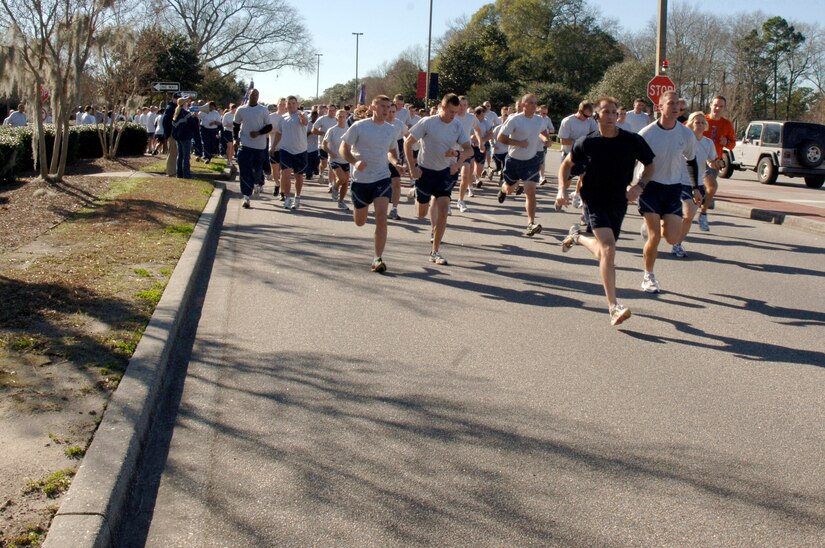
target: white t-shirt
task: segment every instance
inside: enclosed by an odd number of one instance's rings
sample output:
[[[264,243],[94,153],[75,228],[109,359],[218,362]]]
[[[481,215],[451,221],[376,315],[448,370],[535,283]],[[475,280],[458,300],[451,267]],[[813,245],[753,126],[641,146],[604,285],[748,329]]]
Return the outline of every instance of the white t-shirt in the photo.
[[[540,116],[536,114],[529,118],[524,113],[519,113],[508,118],[502,127],[500,133],[511,139],[520,141],[527,140],[529,145],[525,148],[517,147],[512,145],[508,147],[508,156],[518,160],[524,161],[533,159],[539,151],[543,149],[543,144],[538,135],[545,130],[545,120]]]
[[[457,116],[449,123],[443,122],[439,115],[425,117],[410,129],[410,134],[421,142],[421,148],[418,157],[418,165],[428,169],[440,171],[449,168],[456,158],[451,159],[446,156],[447,152],[465,144],[469,144],[469,139]]]
[[[234,118],[234,114],[231,110],[227,110],[222,118],[223,131],[227,131],[232,132],[233,130]]]
[[[561,139],[571,139],[574,143],[580,138],[588,135],[593,132],[598,131],[598,123],[592,118],[588,118],[581,120],[574,114],[566,117],[561,121],[558,137]],[[571,153],[573,144],[562,145],[562,153]]]
[[[301,112],[296,111],[294,114],[285,113],[282,117],[278,131],[281,135],[280,144],[280,149],[291,154],[299,154],[308,151],[307,132],[307,125],[302,124],[300,116]],[[309,124],[306,115],[303,116]]]
[[[84,114],[84,112],[82,111],[78,111],[76,114],[75,118],[75,122],[77,126],[81,125],[82,118]]]
[[[398,145],[398,140],[402,139],[409,134],[409,130],[406,124],[402,121],[397,118],[395,118],[392,123],[395,130],[394,136],[395,142],[395,146],[396,154],[400,153],[399,152]]]
[[[643,128],[639,133],[645,140],[655,155],[654,162],[655,169],[652,180],[665,185],[680,184],[684,181],[689,181],[686,162],[696,157],[696,148],[697,140],[692,130],[677,122],[673,129],[666,130],[661,127],[657,121]]]
[[[405,108],[400,108],[402,109],[397,110],[395,119],[401,122],[408,128],[412,125],[410,121],[411,117],[409,110]]]
[[[311,121],[308,121],[307,130],[307,152],[318,152],[320,144],[319,140],[319,136],[312,133],[314,125]]]
[[[492,110],[488,110],[485,115],[485,119],[491,124],[491,127],[495,127],[501,124],[500,117]]]
[[[417,114],[411,116],[408,122],[408,127],[410,128],[420,121],[423,118]],[[416,140],[412,148],[415,152],[416,151],[420,150],[420,142]],[[409,132],[406,133],[409,134]]]
[[[85,112],[81,119],[81,125],[95,125],[97,122],[97,118],[95,114],[89,112]]]
[[[704,175],[705,171],[708,168],[707,161],[715,161],[717,157],[715,146],[712,140],[703,136],[701,139],[697,140],[695,149],[699,180],[697,182],[701,185],[702,179]],[[691,186],[692,184],[686,169],[685,173],[688,177],[682,181],[683,185]]]
[[[335,116],[324,115],[324,116],[319,117],[313,125],[313,130],[321,130],[322,133],[318,136],[322,139],[329,129],[338,125],[337,120]]]
[[[276,112],[272,112],[268,114],[271,123],[273,127],[271,134],[274,138],[275,133],[279,133],[281,130],[281,124],[283,120],[283,116]],[[272,150],[279,151],[280,149],[280,143]]]
[[[349,127],[340,127],[336,125],[328,130],[327,131],[323,138],[327,143],[330,150],[330,160],[340,164],[347,164],[346,160],[342,157],[340,155],[339,151],[343,135],[345,134]]]
[[[499,136],[504,125],[498,124],[493,130],[493,154],[507,154],[509,147],[497,140]]]
[[[200,111],[199,116],[201,126],[210,129],[217,129],[217,128],[221,121],[221,117],[220,113],[216,110],[211,110],[208,112]]]
[[[629,111],[626,115],[625,125],[627,130],[638,134],[642,129],[650,123],[650,117],[644,112],[638,114],[633,111]]]
[[[156,136],[161,137],[164,135],[162,121],[163,116],[160,115],[156,116],[155,121],[154,132]]]
[[[239,138],[242,146],[252,148],[258,150],[265,150],[267,145],[267,135],[260,135],[254,138],[249,134],[253,131],[259,131],[265,126],[271,123],[269,117],[267,108],[259,104],[252,106],[246,104],[237,108],[234,118],[233,123],[238,123],[240,126]]]
[[[455,119],[460,123],[465,133],[471,141],[471,144],[474,140],[473,136],[475,132],[474,130],[479,127],[478,121],[474,114],[468,114],[470,113],[462,115],[456,115]],[[456,147],[454,148],[458,149],[461,147]]]
[[[27,118],[25,114],[18,111],[12,111],[7,118],[3,121],[3,125],[7,126],[16,127],[22,127],[26,126],[27,122]]]
[[[384,122],[379,124],[370,119],[364,119],[353,123],[341,139],[350,146],[353,157],[365,163],[365,169],[361,171],[351,168],[352,180],[357,183],[374,183],[390,177],[388,153],[396,144],[395,136],[396,130],[391,124]]]
[[[550,133],[554,133],[555,131],[555,127],[550,117],[548,116],[541,116],[541,117],[545,122],[545,128],[548,134]]]

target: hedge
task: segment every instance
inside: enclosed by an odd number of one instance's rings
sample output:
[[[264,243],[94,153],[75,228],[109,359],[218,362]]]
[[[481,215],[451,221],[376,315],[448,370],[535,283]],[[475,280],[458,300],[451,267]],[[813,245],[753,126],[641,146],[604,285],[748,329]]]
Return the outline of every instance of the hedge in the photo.
[[[32,127],[13,128],[6,126],[0,126],[0,180],[12,180],[20,173],[34,169],[32,146]],[[101,145],[96,126],[70,126],[68,135],[69,139],[67,165],[79,158],[98,158],[103,156]],[[123,128],[123,134],[117,152],[118,156],[131,156],[143,154],[147,146],[148,136],[144,127],[134,123],[126,123]],[[47,161],[51,160],[55,134],[54,125],[45,125]]]

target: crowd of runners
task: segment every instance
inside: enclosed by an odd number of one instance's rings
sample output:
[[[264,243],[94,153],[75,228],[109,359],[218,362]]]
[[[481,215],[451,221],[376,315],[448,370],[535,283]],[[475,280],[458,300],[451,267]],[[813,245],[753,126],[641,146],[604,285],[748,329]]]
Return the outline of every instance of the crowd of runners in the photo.
[[[496,113],[488,101],[473,108],[462,95],[448,94],[430,111],[406,105],[402,96],[375,96],[369,104],[344,110],[331,103],[304,110],[293,95],[266,106],[259,103],[259,91],[252,89],[243,105],[227,109],[216,118],[227,161],[237,161],[243,208],[251,208],[269,179],[273,182],[272,193],[288,211],[300,211],[304,182],[317,176],[340,211],[351,212],[356,226],[366,225],[371,205],[375,223],[373,273],[387,271],[384,255],[389,220],[400,221],[399,206],[402,196],[415,203],[414,216],[431,220],[431,245],[428,260],[437,265],[449,264],[440,250],[456,193],[458,211],[471,214],[471,200],[484,184],[497,184],[499,204],[512,195],[524,195],[527,238],[543,231],[536,218],[537,188],[545,184],[546,152],[556,131],[545,106],[531,93]],[[555,208],[581,208],[581,221],[571,227],[560,248],[564,253],[579,245],[590,251],[598,261],[611,321],[616,326],[631,316],[630,310],[616,301],[615,272],[616,244],[629,203],[636,205],[643,219],[640,231],[644,239],[642,291],[653,293],[661,291],[654,269],[661,239],[666,239],[676,257],[686,257],[684,242],[698,212],[700,230],[709,230],[707,207],[715,192],[722,147],[734,147],[733,126],[722,115],[727,102],[719,95],[712,100],[710,114],[686,112],[684,103],[674,91],[661,96],[658,120],[649,115],[644,99],[637,99],[629,112],[609,97],[582,102],[576,112],[562,120],[557,131],[562,153]],[[185,122],[187,98],[179,98],[171,117],[173,129]],[[184,140],[197,139],[195,122]]]

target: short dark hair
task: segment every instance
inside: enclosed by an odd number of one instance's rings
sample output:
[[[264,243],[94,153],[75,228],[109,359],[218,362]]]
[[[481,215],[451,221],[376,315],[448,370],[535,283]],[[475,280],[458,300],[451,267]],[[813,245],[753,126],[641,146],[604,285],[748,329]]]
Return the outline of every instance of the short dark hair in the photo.
[[[479,106],[475,108],[474,113],[475,115],[484,114],[486,113],[486,109],[482,106]]]
[[[459,96],[453,93],[447,93],[443,98],[441,102],[441,107],[446,107],[447,105],[460,106],[460,100]]]
[[[711,100],[712,103],[715,100],[720,99],[724,101],[726,106],[727,102],[727,100],[724,96],[720,95],[715,95]]]

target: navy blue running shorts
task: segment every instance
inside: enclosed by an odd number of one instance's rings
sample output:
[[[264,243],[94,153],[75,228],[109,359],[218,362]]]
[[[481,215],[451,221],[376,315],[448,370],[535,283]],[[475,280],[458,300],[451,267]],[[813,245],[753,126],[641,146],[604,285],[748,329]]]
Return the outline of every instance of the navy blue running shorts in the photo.
[[[660,216],[669,215],[673,215],[682,216],[681,194],[683,185],[679,184],[666,185],[653,181],[649,181],[638,200],[638,210],[640,214],[653,213]]]
[[[361,209],[367,207],[378,198],[385,198],[390,199],[392,195],[391,179],[387,178],[371,183],[361,183],[353,182],[351,185],[351,194],[353,205],[356,209]]]
[[[422,176],[415,182],[416,198],[419,203],[428,203],[432,197],[450,197],[457,180],[458,173],[454,174],[450,174],[450,168],[446,168],[442,170],[432,170],[421,166]]]

